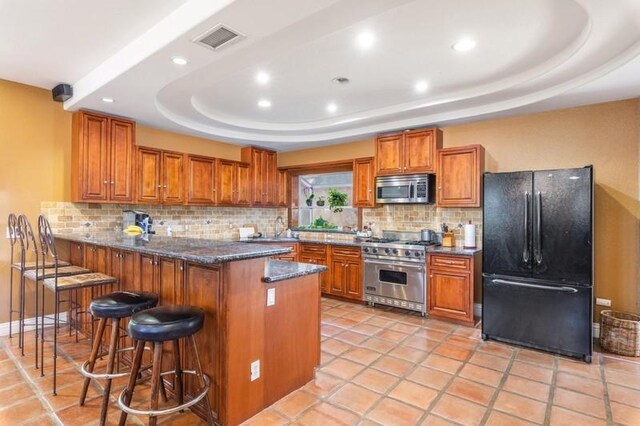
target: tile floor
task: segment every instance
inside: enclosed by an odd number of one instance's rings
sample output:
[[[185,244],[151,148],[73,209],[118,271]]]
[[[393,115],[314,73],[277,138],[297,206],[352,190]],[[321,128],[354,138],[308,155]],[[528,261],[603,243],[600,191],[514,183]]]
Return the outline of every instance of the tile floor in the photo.
[[[596,352],[592,366],[556,356],[492,342],[481,342],[479,329],[454,325],[389,309],[371,308],[324,298],[322,308],[322,361],[315,380],[271,406],[248,421],[246,425],[454,425],[614,425],[640,425],[640,359],[627,358]],[[92,387],[86,407],[77,407],[80,382],[77,366],[87,358],[89,342],[63,344],[58,397],[50,396],[50,377],[40,378],[33,366],[31,339],[27,339],[27,357],[20,357],[16,339],[1,338],[0,343],[0,425],[95,424],[99,413],[100,389],[98,385]],[[199,418],[188,413],[161,419],[162,425],[199,424]],[[109,421],[115,425],[120,413],[111,406]],[[130,418],[131,424],[145,424],[147,419]],[[116,383],[113,389],[121,389],[125,383]]]

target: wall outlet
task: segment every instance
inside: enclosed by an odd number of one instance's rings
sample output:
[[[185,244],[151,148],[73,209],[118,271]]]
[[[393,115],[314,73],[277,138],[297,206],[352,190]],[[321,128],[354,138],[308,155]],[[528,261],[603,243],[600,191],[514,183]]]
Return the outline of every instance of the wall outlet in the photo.
[[[596,298],[596,305],[608,307],[611,307],[611,300],[609,299],[600,298]]]
[[[252,362],[250,366],[251,380],[252,381],[253,381],[257,380],[260,376],[260,360],[255,360],[257,361]]]
[[[268,289],[267,290],[267,306],[271,306],[275,305],[275,299],[276,295],[275,292],[275,288],[270,288]]]

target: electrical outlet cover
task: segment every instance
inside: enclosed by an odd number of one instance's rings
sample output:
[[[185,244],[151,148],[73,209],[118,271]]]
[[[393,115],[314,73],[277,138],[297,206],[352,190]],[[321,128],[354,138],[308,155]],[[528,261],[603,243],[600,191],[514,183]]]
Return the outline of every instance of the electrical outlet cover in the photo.
[[[275,305],[275,299],[276,295],[275,292],[275,288],[270,288],[268,289],[267,290],[267,306],[271,306]]]

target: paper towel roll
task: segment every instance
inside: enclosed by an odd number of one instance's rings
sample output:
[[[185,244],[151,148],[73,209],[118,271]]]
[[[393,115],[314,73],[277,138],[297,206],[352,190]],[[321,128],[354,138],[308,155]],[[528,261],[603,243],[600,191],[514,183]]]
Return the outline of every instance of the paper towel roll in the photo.
[[[464,227],[464,247],[467,248],[475,248],[476,246],[476,241],[475,224],[465,224]]]

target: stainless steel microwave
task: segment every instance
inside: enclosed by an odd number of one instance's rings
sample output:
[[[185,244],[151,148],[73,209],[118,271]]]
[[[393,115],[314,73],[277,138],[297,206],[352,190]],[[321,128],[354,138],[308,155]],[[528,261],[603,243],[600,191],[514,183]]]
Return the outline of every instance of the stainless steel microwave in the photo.
[[[414,175],[384,176],[376,177],[376,203],[382,204],[401,203],[420,203],[429,204],[434,202],[435,198],[435,175],[431,174],[418,174]]]

